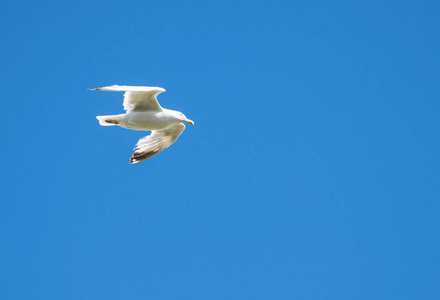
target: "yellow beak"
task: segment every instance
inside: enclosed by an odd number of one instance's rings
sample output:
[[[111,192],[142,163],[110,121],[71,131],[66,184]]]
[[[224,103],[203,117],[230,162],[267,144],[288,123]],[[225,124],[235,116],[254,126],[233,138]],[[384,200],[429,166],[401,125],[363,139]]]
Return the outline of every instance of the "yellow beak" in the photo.
[[[193,121],[189,119],[185,119],[184,122],[194,125],[194,122]]]

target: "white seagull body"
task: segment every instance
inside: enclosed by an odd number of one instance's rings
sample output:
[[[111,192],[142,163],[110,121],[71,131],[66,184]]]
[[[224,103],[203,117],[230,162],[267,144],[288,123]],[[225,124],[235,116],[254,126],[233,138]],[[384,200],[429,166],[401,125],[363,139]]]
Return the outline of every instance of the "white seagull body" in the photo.
[[[135,130],[143,130],[141,131],[151,130],[151,134],[139,140],[134,149],[135,150],[130,160],[132,164],[145,160],[157,154],[175,142],[185,128],[184,123],[195,124],[192,120],[187,119],[183,113],[176,111],[162,108],[157,101],[157,95],[165,91],[165,89],[158,87],[134,86],[122,86],[114,85],[106,87],[91,89],[102,91],[125,91],[123,106],[127,113],[125,114],[106,116],[96,116],[101,126],[107,126],[118,125],[124,128]]]

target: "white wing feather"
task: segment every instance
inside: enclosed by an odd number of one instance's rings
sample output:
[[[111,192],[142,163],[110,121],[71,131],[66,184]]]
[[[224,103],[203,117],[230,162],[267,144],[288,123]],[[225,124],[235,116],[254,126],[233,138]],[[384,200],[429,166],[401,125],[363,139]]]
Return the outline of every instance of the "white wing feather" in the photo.
[[[143,138],[139,140],[134,149],[135,150],[130,160],[132,164],[145,160],[157,154],[175,142],[180,135],[185,129],[185,125],[179,123],[162,130],[153,130],[150,135]]]
[[[162,110],[162,109],[157,100],[157,95],[165,91],[165,89],[158,87],[136,86],[122,86],[114,85],[110,86],[92,89],[93,90],[106,91],[125,91],[124,98],[123,106],[127,113],[134,111],[158,111]]]

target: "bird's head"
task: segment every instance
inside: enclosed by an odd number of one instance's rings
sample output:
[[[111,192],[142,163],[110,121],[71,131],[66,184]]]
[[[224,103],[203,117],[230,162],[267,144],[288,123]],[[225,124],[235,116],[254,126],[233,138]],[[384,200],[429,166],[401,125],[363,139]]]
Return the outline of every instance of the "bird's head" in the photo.
[[[186,117],[183,113],[179,112],[178,111],[178,115],[177,113],[179,120],[181,120],[183,122],[188,123],[194,125],[194,122]]]

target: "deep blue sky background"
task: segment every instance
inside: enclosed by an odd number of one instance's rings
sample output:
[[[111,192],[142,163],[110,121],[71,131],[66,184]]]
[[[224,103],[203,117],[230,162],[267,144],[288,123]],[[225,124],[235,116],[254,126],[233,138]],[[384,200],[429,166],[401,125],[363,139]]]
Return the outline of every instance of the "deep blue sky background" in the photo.
[[[440,169],[439,165],[440,107],[440,5],[438,1],[4,1],[0,4],[2,119],[0,126],[1,137],[0,266],[0,299],[440,299]],[[163,107],[179,110],[195,121],[195,126],[189,126],[175,144],[150,160],[134,165],[128,164],[135,142],[148,133],[98,125],[95,115],[122,113],[122,93],[91,92],[86,89],[113,84],[160,86],[168,90],[158,97]]]

